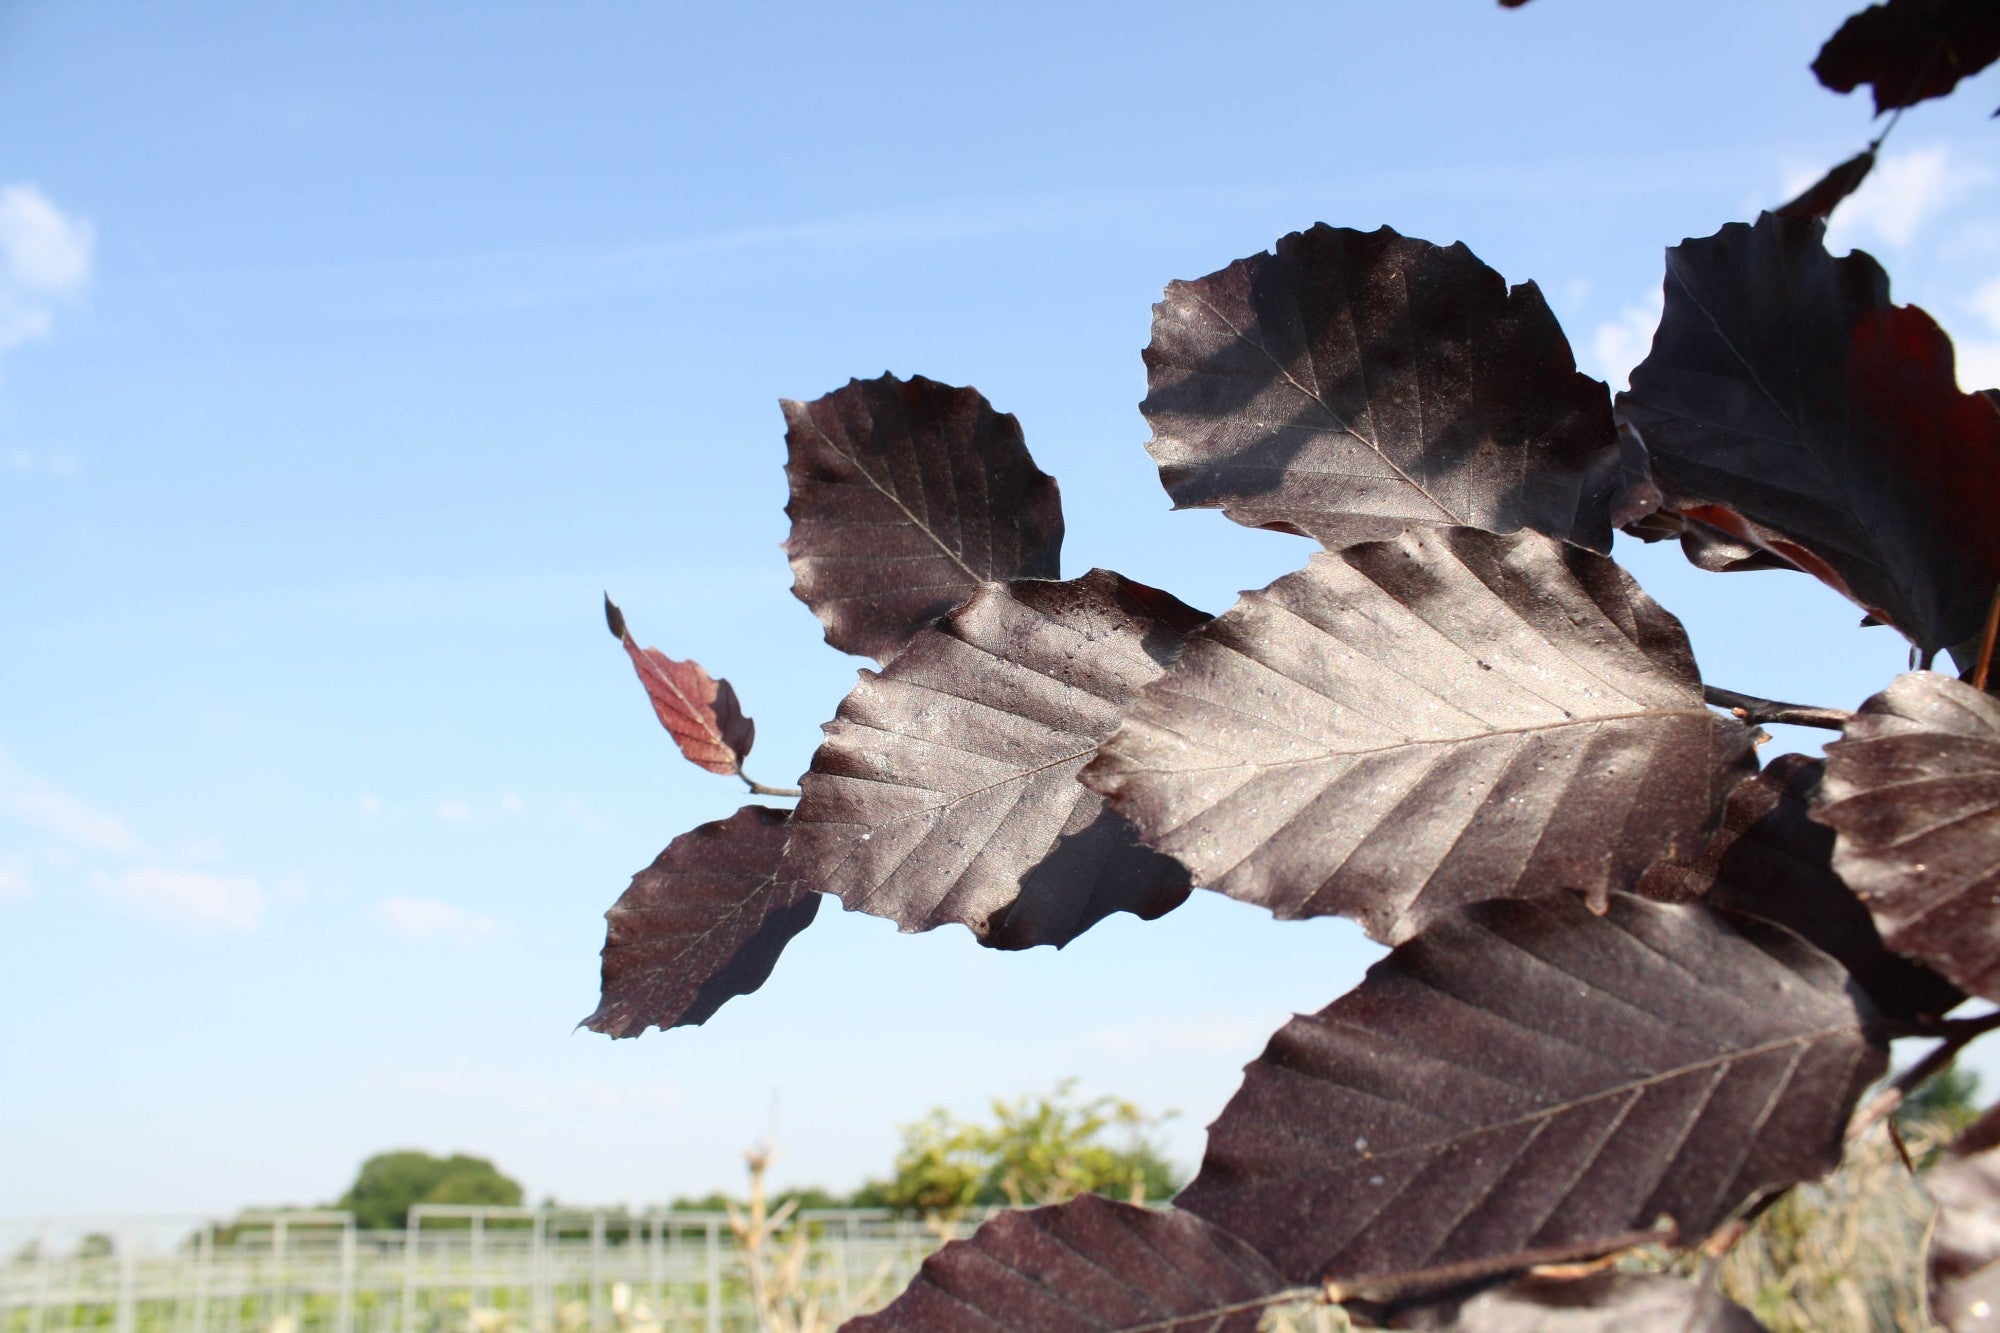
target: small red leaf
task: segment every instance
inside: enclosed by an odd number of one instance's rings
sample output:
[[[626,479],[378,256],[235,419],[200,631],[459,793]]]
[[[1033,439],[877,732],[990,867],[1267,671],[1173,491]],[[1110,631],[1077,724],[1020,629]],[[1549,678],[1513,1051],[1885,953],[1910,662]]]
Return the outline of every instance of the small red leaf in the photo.
[[[754,723],[744,715],[733,689],[727,681],[714,679],[697,662],[675,660],[656,649],[639,647],[628,632],[620,609],[605,597],[607,623],[623,645],[659,719],[689,761],[710,772],[726,776],[738,776],[742,759],[748,755],[754,740]]]

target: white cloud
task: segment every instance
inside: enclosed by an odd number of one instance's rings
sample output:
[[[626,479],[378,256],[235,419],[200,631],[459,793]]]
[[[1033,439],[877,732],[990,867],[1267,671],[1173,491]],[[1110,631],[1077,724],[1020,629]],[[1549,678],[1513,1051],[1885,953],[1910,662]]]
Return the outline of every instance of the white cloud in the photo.
[[[502,811],[510,815],[517,815],[523,813],[526,807],[524,799],[517,794],[512,792],[502,795],[499,803]]]
[[[1595,373],[1615,390],[1625,388],[1630,372],[1648,353],[1663,310],[1663,295],[1655,288],[1643,302],[1626,307],[1617,318],[1599,325],[1592,335],[1590,353]]]
[[[87,850],[132,854],[143,850],[140,840],[118,816],[96,807],[52,783],[22,771],[0,751],[0,813],[73,846]]]
[[[476,816],[475,812],[470,804],[462,800],[449,799],[440,803],[435,812],[437,819],[444,822],[459,823],[473,822]]]
[[[33,895],[33,887],[28,875],[26,860],[17,854],[0,859],[0,902],[23,900]]]
[[[90,281],[94,263],[95,231],[90,221],[66,214],[34,185],[22,183],[0,187],[0,354],[49,334],[58,307],[80,296]]]
[[[479,943],[492,934],[496,924],[492,918],[432,898],[392,897],[380,901],[370,909],[369,915],[377,924],[402,937],[421,940],[440,939],[465,944]]]
[[[1966,308],[1983,320],[1991,337],[1983,339],[1954,336],[1958,385],[1967,392],[2000,386],[2000,277],[1980,285],[1964,303]]]
[[[245,930],[257,925],[265,904],[265,895],[255,879],[196,872],[184,872],[144,867],[113,875],[101,874],[95,878],[99,889],[107,896],[153,916],[201,926]]]
[[[75,475],[78,469],[75,459],[69,454],[54,450],[38,451],[18,446],[10,448],[0,460],[9,471],[24,473],[45,473],[52,476],[67,477]]]
[[[384,812],[384,806],[379,796],[372,792],[364,792],[358,797],[357,808],[361,814],[368,817],[380,817]]]
[[[1911,244],[1929,223],[1964,195],[1992,181],[1994,175],[1984,164],[1955,161],[1949,149],[1942,146],[1883,155],[1861,187],[1834,211],[1825,241],[1829,251],[1839,254],[1858,246],[1880,245],[1899,250]],[[1784,197],[1791,198],[1816,180],[1820,172],[1808,171],[1789,175]]]

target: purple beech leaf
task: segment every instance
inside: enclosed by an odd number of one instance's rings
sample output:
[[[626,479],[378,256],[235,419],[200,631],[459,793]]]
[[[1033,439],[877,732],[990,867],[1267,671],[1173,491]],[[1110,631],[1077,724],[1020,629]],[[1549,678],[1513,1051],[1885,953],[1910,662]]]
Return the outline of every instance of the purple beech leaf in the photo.
[[[1274,1302],[1314,1293],[1294,1291],[1246,1244],[1184,1212],[1148,1210],[1086,1194],[1061,1205],[1003,1213],[982,1225],[969,1239],[952,1242],[925,1260],[913,1283],[887,1308],[842,1326],[849,1333],[1183,1333],[1255,1333],[1262,1310]]]
[[[1503,536],[1446,527],[1322,554],[1198,630],[1162,678],[1147,687],[1083,776],[1156,847],[1185,863],[1197,883],[1289,918],[1337,914],[1357,918],[1374,938],[1393,944],[1464,902],[1570,888],[1598,895],[1628,886],[1657,858],[1700,847],[1730,788],[1756,768],[1749,729],[1708,709],[1682,627],[1610,560],[1532,533]]]
[[[1876,162],[1874,149],[1868,149],[1842,162],[1792,200],[1771,211],[1778,216],[1798,221],[1825,220],[1841,202],[1854,193],[1868,176]]]
[[[1033,464],[1014,416],[995,412],[979,392],[918,377],[905,381],[887,374],[875,380],[857,381],[809,403],[782,402],[787,425],[790,536],[785,545],[795,577],[793,591],[824,624],[826,641],[841,650],[886,661],[919,629],[966,599],[982,581],[1058,577],[1063,523],[1057,483]]]
[[[1529,527],[1606,553],[1621,479],[1621,457],[1606,386],[1579,373],[1561,328],[1532,282],[1512,287],[1461,243],[1444,248],[1385,229],[1364,233],[1321,225],[1197,281],[1169,283],[1145,355],[1150,392],[1141,406],[1155,433],[1148,446],[1176,508],[1219,507],[1238,523],[1310,534],[1330,544],[1391,536],[1410,523],[1474,526],[1504,533]]]
[[[613,1037],[636,1036],[651,1025],[663,1029],[706,1022],[728,998],[755,991],[768,978],[784,946],[813,921],[821,897],[809,890],[778,885],[776,872],[787,834],[787,811],[750,804],[724,820],[707,823],[675,839],[632,883],[606,915],[609,929],[602,955],[602,999],[583,1025]]]
[[[1170,596],[1101,569],[1069,582],[1027,580],[982,586],[966,604],[917,636],[881,673],[867,671],[841,706],[805,776],[784,864],[785,880],[839,895],[848,908],[891,918],[908,932],[959,921],[991,948],[1061,945],[1115,910],[1154,919],[1186,899],[1189,882],[1177,863],[1140,845],[1130,827],[1074,779],[1134,696],[1204,616]]]
[[[1288,1280],[1364,1287],[1406,1274],[1560,1247],[1618,1249],[1664,1216],[1688,1246],[1762,1196],[1833,1169],[1855,1098],[1886,1068],[1886,1046],[1840,965],[1792,933],[1764,922],[1614,893],[1600,916],[1576,895],[1477,904],[1444,918],[1373,966],[1360,986],[1316,1015],[1296,1017],[1276,1034],[1210,1130],[1204,1165],[1176,1203],[1254,1245]]]
[[[729,682],[714,679],[695,661],[678,661],[653,648],[641,648],[629,633],[621,610],[605,597],[606,622],[627,653],[659,719],[688,761],[710,772],[726,776],[738,776],[754,741],[754,723],[745,716]]]
[[[1952,1333],[1989,1333],[2000,1328],[2000,1151],[2000,1108],[1990,1109],[1947,1148],[1943,1158],[1919,1178],[1938,1208],[1927,1257],[1931,1316]]]
[[[1865,83],[1872,86],[1877,114],[1950,93],[1960,81],[2000,59],[2000,7],[1991,0],[1888,0],[1850,16],[1825,44],[1811,67],[1823,85],[1844,94]]]
[[[1464,1301],[1455,1316],[1433,1321],[1420,1316],[1391,1323],[1390,1327],[1426,1330],[1430,1333],[1764,1333],[1764,1326],[1751,1313],[1712,1289],[1672,1275],[1606,1269],[1578,1278],[1527,1276]]]
[[[1811,804],[1823,778],[1824,762],[1798,753],[1777,757],[1756,776],[1738,785],[1727,799],[1722,825],[1696,857],[1655,863],[1635,891],[1658,901],[1704,900],[1711,907],[1755,915],[1792,929],[1842,963],[1884,1016],[1907,1019],[1941,1015],[1965,998],[1957,989],[1929,969],[1887,949],[1865,905],[1833,870],[1834,831],[1811,818]]]
[[[1618,410],[1639,429],[1667,505],[1819,577],[1930,652],[1961,643],[1980,627],[2000,569],[2000,411],[1989,397],[1958,391],[1951,343],[1922,310],[1891,305],[1887,278],[1875,260],[1860,252],[1836,259],[1824,249],[1820,224],[1765,215],[1753,226],[1732,223],[1710,238],[1689,240],[1668,251],[1664,315],[1648,357],[1634,371]]]
[[[1833,867],[1865,902],[1889,947],[1925,964],[1970,993],[2000,1001],[2000,700],[1937,672],[1903,674],[1863,705],[1840,739],[1830,745],[1814,817],[1836,830]]]

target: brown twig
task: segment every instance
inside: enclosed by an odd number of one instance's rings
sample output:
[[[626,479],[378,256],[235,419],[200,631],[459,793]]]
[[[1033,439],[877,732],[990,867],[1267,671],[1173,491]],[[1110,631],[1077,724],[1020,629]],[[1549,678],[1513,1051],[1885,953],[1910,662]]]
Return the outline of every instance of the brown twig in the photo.
[[[1878,1121],[1894,1113],[1910,1093],[1949,1066],[1963,1048],[1982,1035],[2000,1027],[2000,1009],[1991,1013],[1972,1018],[1943,1020],[1937,1024],[1936,1033],[1943,1039],[1921,1059],[1874,1096],[1856,1113],[1847,1130],[1847,1139],[1852,1142]]]
[[[1766,699],[1710,685],[1704,685],[1705,702],[1725,709],[1743,721],[1754,724],[1781,724],[1843,730],[1853,717],[1852,713],[1842,710],[1801,705]]]
[[[1672,1244],[1678,1232],[1671,1224],[1644,1230],[1636,1230],[1571,1245],[1532,1249],[1379,1277],[1326,1283],[1324,1289],[1327,1300],[1336,1303],[1358,1300],[1381,1303],[1395,1302],[1421,1290],[1448,1288],[1520,1270],[1574,1264],[1650,1244]]]
[[[764,796],[798,798],[803,794],[799,788],[769,786],[756,782],[739,768],[737,774],[746,784],[752,794]]]
[[[1992,658],[1995,650],[1996,632],[2000,632],[2000,587],[1996,587],[1983,630],[1980,651],[1971,681],[1973,688],[1981,692],[1986,690]]]

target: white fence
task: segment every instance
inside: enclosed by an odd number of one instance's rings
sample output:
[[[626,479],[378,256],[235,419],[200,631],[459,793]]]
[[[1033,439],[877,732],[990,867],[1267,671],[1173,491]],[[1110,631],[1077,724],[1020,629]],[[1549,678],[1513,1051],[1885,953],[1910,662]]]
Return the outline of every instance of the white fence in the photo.
[[[202,1218],[0,1219],[0,1333],[592,1333],[740,1333],[761,1328],[750,1298],[747,1262],[720,1213],[424,1206],[413,1210],[407,1232],[357,1232],[351,1215],[337,1212],[250,1213],[226,1223]],[[893,1299],[943,1237],[938,1229],[880,1211],[808,1211],[791,1220],[767,1247],[772,1272],[795,1264],[797,1275],[777,1281],[803,1324],[823,1329]]]

